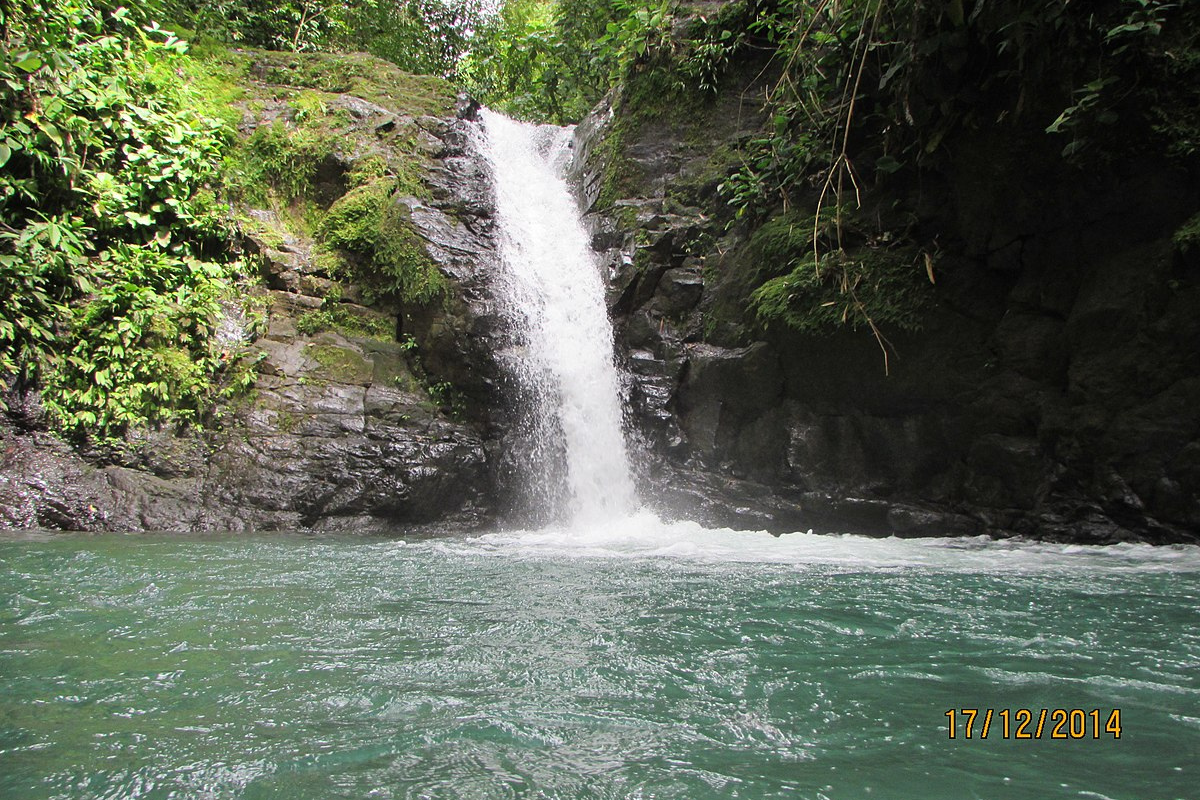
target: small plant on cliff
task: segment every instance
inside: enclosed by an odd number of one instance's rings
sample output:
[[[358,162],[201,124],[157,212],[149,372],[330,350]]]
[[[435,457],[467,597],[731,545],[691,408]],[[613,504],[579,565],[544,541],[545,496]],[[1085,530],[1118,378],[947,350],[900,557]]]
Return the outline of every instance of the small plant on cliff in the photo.
[[[427,390],[434,404],[454,418],[459,418],[465,413],[466,401],[461,392],[450,382],[443,381],[428,385]]]
[[[653,57],[661,51],[669,49],[671,45],[670,35],[676,3],[671,0],[619,0],[615,3],[620,18],[606,25],[606,35],[601,41],[602,45],[611,48],[615,55],[612,61],[612,79],[614,83],[620,80],[632,65]]]

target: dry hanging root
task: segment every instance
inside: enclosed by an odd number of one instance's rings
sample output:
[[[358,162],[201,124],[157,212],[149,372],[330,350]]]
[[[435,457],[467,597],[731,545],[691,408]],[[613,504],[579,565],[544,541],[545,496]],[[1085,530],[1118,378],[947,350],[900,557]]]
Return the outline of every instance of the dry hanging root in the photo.
[[[813,219],[812,244],[814,270],[818,279],[821,275],[820,256],[820,216],[832,193],[835,211],[835,232],[838,248],[842,247],[843,236],[842,201],[848,192],[847,181],[853,189],[856,209],[861,207],[861,191],[853,163],[848,154],[850,133],[854,119],[858,96],[866,70],[867,59],[882,17],[883,2],[865,4],[862,23],[851,57],[852,68],[847,74],[837,106],[827,111],[837,114],[830,163],[824,179]],[[799,98],[801,92],[793,76],[799,56],[824,14],[831,22],[841,14],[842,4],[839,0],[822,0],[813,8],[811,17],[800,31],[804,19],[798,20],[792,33],[798,36],[776,86],[767,94],[767,103],[776,102],[786,93]],[[853,309],[870,328],[883,354],[885,374],[890,374],[890,353],[896,353],[895,348],[884,336],[844,274],[841,289],[852,301],[846,308],[846,315]],[[812,122],[819,124],[821,120],[813,118]]]

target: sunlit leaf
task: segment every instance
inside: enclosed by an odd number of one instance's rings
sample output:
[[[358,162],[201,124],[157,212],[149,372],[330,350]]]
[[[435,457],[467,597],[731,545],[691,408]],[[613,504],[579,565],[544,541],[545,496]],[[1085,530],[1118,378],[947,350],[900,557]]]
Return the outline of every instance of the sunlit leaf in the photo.
[[[41,68],[45,62],[39,56],[30,53],[14,63],[15,67],[27,73],[31,73]]]
[[[54,125],[48,122],[42,122],[38,125],[40,129],[57,147],[62,148],[64,145],[64,137],[61,131]]]

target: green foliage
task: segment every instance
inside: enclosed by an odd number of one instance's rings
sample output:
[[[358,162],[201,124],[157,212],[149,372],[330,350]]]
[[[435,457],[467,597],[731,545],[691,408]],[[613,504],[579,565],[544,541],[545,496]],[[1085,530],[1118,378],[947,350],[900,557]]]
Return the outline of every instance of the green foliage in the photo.
[[[477,0],[399,0],[394,2],[360,2],[348,11],[351,29],[342,44],[353,44],[410,72],[450,77],[472,47],[477,31],[486,24],[488,4]]]
[[[198,221],[206,228],[210,222],[187,201],[211,178],[213,165],[226,139],[220,123],[189,111],[191,94],[164,77],[165,68],[185,50],[184,43],[153,25],[139,27],[132,14],[122,7],[108,16],[89,6],[82,16],[73,6],[50,4],[41,18],[7,27],[8,42],[0,68],[6,111],[0,142],[0,158],[7,168],[0,182],[0,202],[7,217],[22,219],[41,206],[76,207],[101,238],[167,244],[172,230]]]
[[[173,420],[196,421],[215,395],[253,380],[253,370],[238,371],[236,354],[215,355],[212,351],[217,299],[237,267],[207,260],[225,251],[229,236],[228,213],[209,188],[230,134],[221,121],[194,112],[204,104],[178,75],[189,63],[184,42],[133,10],[77,0],[18,1],[6,4],[0,18],[0,108],[0,380],[6,386],[15,375],[26,388],[40,380],[44,402],[61,431],[101,437],[118,434],[126,425]]]
[[[853,329],[865,327],[877,332],[880,326],[889,325],[906,330],[919,330],[929,297],[923,270],[903,252],[864,248],[851,255],[843,250],[833,250],[821,256],[817,262],[806,260],[796,264],[789,274],[766,281],[751,295],[751,305],[760,321],[766,324],[780,323],[799,331],[820,332],[847,326]]]
[[[714,18],[700,17],[688,35],[690,47],[680,66],[680,71],[687,86],[708,93],[716,92],[724,74],[734,60],[742,57],[750,38],[748,26],[752,18],[749,6],[744,0],[725,4]]]
[[[768,132],[745,143],[738,157],[739,164],[717,187],[717,191],[734,211],[733,221],[747,217],[752,218],[769,210],[776,202],[788,202],[790,192],[813,183],[814,168],[823,154],[823,144],[809,131],[798,131],[790,135],[778,135]],[[776,115],[774,122],[780,128],[786,128],[788,123],[782,115]]]
[[[486,19],[471,42],[471,47],[454,72],[457,81],[481,102],[518,118],[563,123],[579,120],[609,87],[609,75],[615,52],[605,37],[606,26],[624,14],[619,0],[507,0],[496,15]]]
[[[305,312],[296,320],[296,330],[303,335],[312,335],[324,331],[338,329],[337,321],[333,313],[323,307],[321,310]]]
[[[104,437],[134,426],[165,422],[196,422],[217,399],[249,387],[255,377],[229,345],[223,346],[213,334],[221,312],[220,298],[230,293],[225,268],[190,258],[179,259],[152,248],[119,245],[103,254],[96,267],[97,288],[93,294],[73,306],[68,326],[71,343],[46,377],[45,404],[63,432]]]
[[[736,21],[747,11],[745,1],[732,2],[714,18],[689,18],[682,27],[677,0],[507,0],[500,11],[481,28],[456,76],[464,88],[483,102],[519,118],[562,123],[579,120],[611,87],[652,72],[655,76],[642,86],[654,85],[654,108],[673,108],[693,91],[713,92],[731,59],[746,40]],[[637,109],[644,107],[635,99],[628,106]]]
[[[632,66],[652,60],[672,47],[671,30],[676,3],[672,0],[614,0],[618,12],[617,19],[608,23],[602,44],[612,51],[610,78],[614,83],[622,78]]]
[[[1150,39],[1160,37],[1169,10],[1175,8],[1176,3],[1159,0],[1127,0],[1118,10],[1116,15],[1104,15],[1089,21],[1089,38],[1101,40],[1100,48],[1110,59],[1127,60],[1128,56],[1154,44]],[[1071,105],[1062,111],[1046,129],[1047,133],[1072,133],[1074,137],[1064,150],[1064,155],[1072,155],[1084,145],[1088,125],[1110,125],[1120,118],[1112,97],[1121,91],[1123,80],[1121,71],[1113,72],[1110,65],[1103,65],[1092,80],[1074,90]]]
[[[676,38],[677,4],[674,0],[366,0],[345,5],[325,0],[294,0],[270,4],[252,0],[181,1],[168,4],[174,16],[188,27],[225,42],[294,52],[301,58],[327,51],[366,51],[409,72],[449,77],[483,103],[521,118],[563,123],[580,119],[606,91],[627,74],[681,50]],[[743,25],[734,24],[748,7],[740,0],[723,9],[713,20],[701,18],[683,42],[688,54],[675,78],[679,86],[711,90],[746,38]],[[270,65],[257,77],[268,82],[304,86],[374,98],[354,87],[355,56],[343,56],[315,62]]]
[[[319,232],[325,243],[354,252],[369,254],[373,252],[377,242],[384,208],[389,202],[395,183],[393,179],[383,176],[349,192],[334,204],[323,221]]]
[[[112,437],[132,425],[202,422],[216,401],[253,383],[254,369],[241,354],[238,338],[216,332],[240,275],[237,263],[224,263],[235,235],[227,199],[271,207],[321,234],[327,260],[363,282],[373,296],[427,302],[440,296],[446,286],[393,192],[424,193],[415,128],[391,134],[388,149],[359,159],[345,179],[354,191],[326,213],[319,208],[333,199],[314,197],[313,181],[333,160],[350,119],[329,113],[330,92],[349,92],[410,117],[447,114],[453,98],[442,80],[408,75],[355,54],[235,52],[206,39],[204,60],[188,56],[186,44],[141,13],[98,0],[14,0],[0,7],[0,91],[4,100],[0,124],[0,389],[18,380],[22,388],[38,387],[58,429],[75,437]],[[173,17],[226,41],[310,50],[366,40],[367,34],[390,36],[391,58],[406,36],[421,69],[445,72],[461,53],[474,18],[435,0],[340,5],[302,0],[279,4],[222,0],[213,3],[165,2]],[[357,334],[392,338],[392,321],[348,311],[335,302],[300,323],[315,330],[326,325]],[[292,106],[284,122],[261,127],[242,142],[232,134],[246,109],[283,98]],[[408,14],[408,32],[378,24]]]
[[[451,383],[443,381],[427,385],[427,391],[433,403],[454,418],[462,418],[466,408],[466,397]]]
[[[278,50],[306,51],[321,49],[335,42],[348,28],[347,5],[319,0],[287,0],[267,3],[255,0],[182,0],[170,4],[176,18],[193,29],[206,31],[210,35],[234,43],[266,47]]]
[[[1173,243],[1181,252],[1190,253],[1200,248],[1200,213],[1191,217],[1177,229],[1172,238]]]
[[[232,150],[225,165],[224,186],[231,196],[251,204],[266,205],[272,191],[285,202],[294,201],[310,193],[314,177],[322,163],[332,155],[335,140],[332,135],[320,129],[304,128],[291,128],[279,122],[257,128],[239,147]]]
[[[727,202],[717,200],[721,186],[740,169],[745,160],[744,153],[745,143],[737,141],[723,141],[717,147],[706,150],[704,161],[696,163],[668,188],[668,196],[673,202],[685,207],[704,207],[718,221],[724,220],[733,215],[734,211]]]
[[[522,119],[565,123],[579,120],[611,88],[646,72],[658,72],[659,86],[654,97],[654,107],[673,107],[672,101],[714,91],[728,66],[741,55],[747,42],[746,21],[749,5],[743,0],[725,4],[714,18],[686,14],[675,0],[506,0],[498,14],[483,21],[455,75],[466,90],[486,104]],[[639,102],[629,103],[631,108],[642,108]]]
[[[324,117],[329,111],[323,94],[315,91],[301,91],[290,103],[293,110],[293,119],[297,124],[302,126]]]
[[[444,75],[451,73],[470,46],[473,34],[486,19],[486,4],[477,0],[358,0],[352,4],[326,0],[288,0],[268,3],[258,0],[185,0],[173,4],[174,15],[188,26],[230,43],[293,52],[364,50],[414,73]]]
[[[383,177],[352,190],[333,204],[321,223],[318,235],[325,245],[345,251],[353,272],[350,276],[372,298],[395,297],[405,302],[427,303],[443,298],[447,288],[446,281],[426,251],[423,242],[413,227],[407,207],[398,202],[394,194],[397,184],[395,178]]]
[[[811,3],[797,0],[760,4],[746,26],[756,45],[773,49],[778,78],[768,97],[773,124],[748,170],[768,186],[755,198],[731,184],[732,197],[774,204],[778,189],[806,185],[805,177],[823,174],[822,193],[841,195],[855,182],[925,165],[940,157],[947,138],[958,132],[1004,125],[1029,127],[1068,138],[1062,153],[1073,160],[1101,159],[1128,146],[1129,139],[1155,131],[1190,140],[1199,126],[1196,113],[1200,8],[1167,0],[1102,0],[1084,5],[1045,0],[1033,3],[1011,0],[971,4],[868,0]]]
[[[605,39],[608,24],[620,19],[624,12],[614,0],[558,0],[555,6],[553,20],[556,58],[561,64],[558,81],[563,85],[562,95],[570,100],[564,102],[564,121],[578,121],[610,88],[611,63],[617,55]]]
[[[557,0],[509,0],[479,31],[455,76],[468,92],[487,104],[519,118],[562,123],[577,121],[612,87],[627,81],[629,90],[646,89],[648,93],[631,99],[627,106],[633,109],[676,108],[692,91],[711,92],[746,37],[734,22],[747,11],[745,2],[733,2],[714,19],[690,19],[690,26],[681,34],[677,0]],[[643,105],[642,99],[652,99],[652,106]]]
[[[40,360],[52,356],[56,342],[55,328],[66,312],[65,302],[89,284],[78,272],[85,261],[85,252],[93,247],[87,237],[92,233],[79,218],[62,215],[52,218],[41,217],[27,220],[23,227],[0,232],[5,251],[0,257],[0,366],[0,391],[9,389],[6,377],[14,375],[27,382],[36,377]]]
[[[401,90],[396,96],[379,96],[380,102],[402,114],[444,113],[447,96],[443,82],[404,76],[370,57],[317,54],[252,53],[251,71],[271,81],[273,109],[284,99],[288,107],[283,116],[260,126],[227,151],[222,184],[225,194],[245,204],[271,210],[282,224],[279,230],[245,213],[238,222],[262,241],[282,243],[288,232],[304,237],[314,236],[328,246],[314,253],[318,272],[334,277],[361,278],[370,299],[394,295],[400,290],[393,275],[405,273],[403,282],[423,298],[430,293],[419,286],[417,261],[422,253],[404,246],[412,242],[404,229],[396,242],[384,241],[380,226],[395,225],[383,212],[379,197],[383,189],[421,198],[429,194],[424,182],[426,158],[420,151],[418,125],[404,120],[378,137],[355,127],[356,121],[338,102],[337,95],[309,86],[357,87],[356,94],[370,95]],[[369,138],[364,150],[364,132]]]
[[[753,4],[686,32],[667,71],[693,76],[693,84],[711,88],[737,52],[766,53],[771,60],[759,74],[771,76],[763,130],[739,144],[738,163],[719,183],[719,194],[734,211],[729,222],[751,233],[751,249],[766,263],[786,267],[786,274],[744,265],[745,276],[723,279],[757,284],[749,295],[749,305],[762,322],[809,330],[840,325],[867,325],[885,346],[879,325],[912,328],[930,293],[917,254],[882,244],[904,238],[904,231],[865,233],[858,219],[864,201],[880,185],[942,164],[953,142],[976,131],[1005,127],[1037,148],[1037,136],[1061,137],[1062,153],[1069,163],[1092,164],[1150,147],[1179,157],[1194,154],[1200,137],[1200,6],[1160,0],[1101,0],[1083,5],[1052,0],[963,3],[778,0]],[[780,227],[780,209],[811,209],[805,253]],[[1056,143],[1046,138],[1047,157]]]
[[[560,80],[561,63],[557,63],[551,15],[554,4],[540,0],[515,0],[505,3],[498,15],[488,21],[471,51],[458,67],[457,76],[470,93],[486,104],[518,118],[561,118],[563,113]]]
[[[164,72],[158,80],[163,83],[176,83],[187,87],[190,97],[188,105],[204,117],[219,120],[225,131],[232,133],[243,119],[243,107],[250,93],[246,59],[222,46],[217,46],[209,42],[199,45],[192,41],[186,54],[172,59],[170,63],[161,65]]]

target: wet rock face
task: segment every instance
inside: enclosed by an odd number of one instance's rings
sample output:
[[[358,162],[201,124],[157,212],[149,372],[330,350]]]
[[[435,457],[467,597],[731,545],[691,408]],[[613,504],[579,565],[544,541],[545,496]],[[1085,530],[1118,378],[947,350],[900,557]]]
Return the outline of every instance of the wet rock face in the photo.
[[[1185,174],[1167,163],[1129,164],[1091,182],[1049,170],[1000,169],[991,161],[1032,159],[1038,154],[998,152],[991,141],[961,143],[961,162],[923,185],[915,202],[925,226],[941,233],[935,306],[916,335],[886,331],[896,353],[885,376],[878,346],[869,333],[842,331],[819,335],[767,330],[710,313],[746,261],[747,235],[727,227],[704,197],[713,197],[702,159],[746,134],[724,123],[719,98],[710,121],[637,125],[604,105],[578,128],[576,180],[607,275],[618,350],[629,377],[630,406],[643,448],[643,476],[662,511],[716,524],[784,531],[814,529],[908,536],[1013,535],[1087,543],[1200,541],[1200,276],[1195,257],[1172,244],[1172,234],[1200,205],[1200,196]],[[629,164],[621,197],[601,196],[612,175],[611,135]],[[1011,176],[1040,174],[1040,184]]]
[[[294,527],[355,530],[414,524],[478,525],[487,516],[491,505],[484,442],[474,426],[448,419],[411,372],[404,347],[393,342],[349,338],[331,331],[311,337],[294,337],[282,319],[261,342],[267,354],[253,407],[246,412],[243,430],[215,439],[207,467],[208,497],[220,507],[254,510],[248,521],[251,527],[275,527],[281,515]]]
[[[355,285],[338,287],[314,265],[312,242],[284,232],[268,211],[250,213],[273,237],[248,236],[247,249],[263,263],[262,303],[269,308],[269,327],[252,347],[261,357],[258,380],[250,396],[222,412],[219,424],[202,433],[144,432],[133,435],[120,452],[78,452],[46,432],[34,398],[14,397],[10,414],[0,416],[0,527],[93,530],[336,530],[401,533],[475,528],[493,521],[498,506],[494,459],[501,420],[493,419],[502,391],[493,352],[502,327],[492,310],[488,281],[492,262],[490,183],[469,144],[470,106],[463,106],[459,119],[417,118],[428,166],[428,197],[398,199],[408,207],[415,230],[452,288],[449,301],[426,307],[399,307],[386,301],[368,308]],[[398,122],[396,113],[346,94],[334,102],[362,124],[364,135]],[[350,325],[312,332],[301,323],[306,315],[332,308]],[[336,176],[346,173],[348,163],[327,175],[330,193],[337,194]]]
[[[429,150],[435,159],[425,179],[432,195],[426,200],[407,198],[413,224],[425,244],[426,250],[444,274],[451,279],[454,290],[444,304],[402,310],[401,328],[417,338],[426,370],[453,385],[468,398],[474,416],[492,425],[491,415],[505,404],[504,378],[495,354],[504,347],[506,324],[492,296],[493,269],[497,259],[492,188],[487,166],[472,142],[477,107],[463,103],[455,120],[428,120],[428,131],[438,144]]]
[[[167,432],[147,433],[115,464],[86,458],[45,432],[21,432],[10,415],[0,430],[0,527],[93,530],[197,530],[298,529],[400,532],[416,528],[459,529],[479,526],[491,518],[494,502],[485,442],[476,426],[448,418],[412,373],[402,345],[326,332],[313,337],[298,336],[290,316],[279,312],[259,344],[266,356],[254,398],[222,431],[179,437]]]
[[[366,398],[370,390],[335,384],[303,391],[283,391],[266,401],[280,406],[259,410],[261,416],[238,430],[208,440],[204,456],[192,461],[185,472],[161,475],[147,470],[91,464],[69,449],[52,444],[44,434],[31,438],[4,431],[5,456],[0,484],[0,522],[6,527],[43,527],[77,530],[196,530],[301,529],[400,532],[427,525],[476,526],[488,517],[487,473],[482,441],[472,430],[435,421],[419,401],[383,390],[382,397]],[[165,434],[145,446],[163,450],[176,446],[177,440]],[[403,423],[386,419],[404,408]],[[424,429],[412,425],[415,415],[424,415]]]

